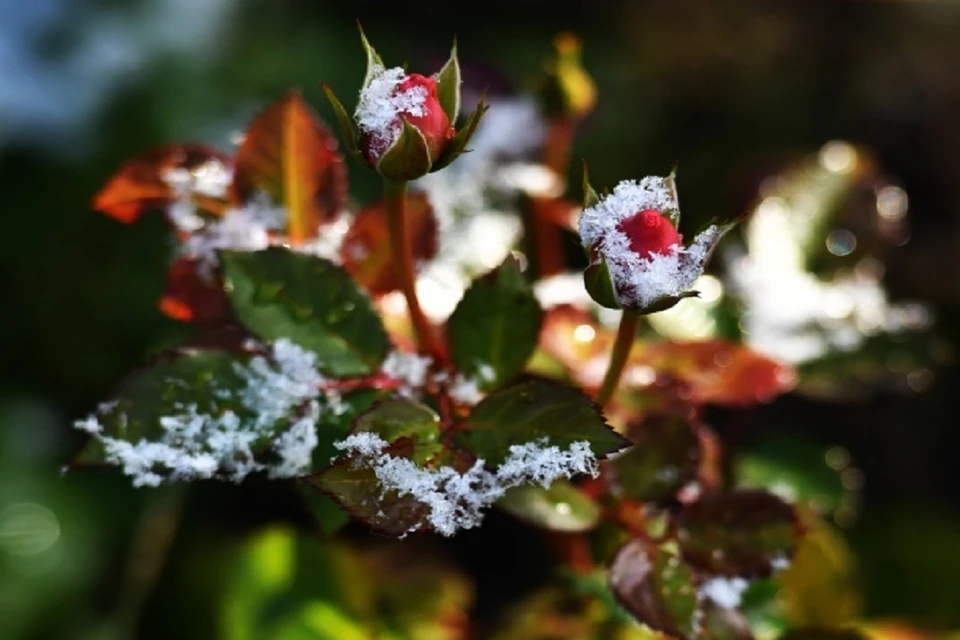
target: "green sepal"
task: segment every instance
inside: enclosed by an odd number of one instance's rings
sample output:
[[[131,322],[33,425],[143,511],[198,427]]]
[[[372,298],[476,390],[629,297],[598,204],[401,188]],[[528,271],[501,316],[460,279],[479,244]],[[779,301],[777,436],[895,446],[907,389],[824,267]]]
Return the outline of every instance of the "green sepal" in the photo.
[[[358,136],[353,124],[352,120],[345,108],[332,89],[326,82],[322,82],[321,86],[324,93],[333,108],[344,142],[346,148],[352,156],[359,162],[363,162],[363,158],[359,150],[357,142]]]
[[[588,166],[585,160],[583,166],[583,178],[582,182],[583,194],[583,208],[586,209],[597,205],[600,201],[599,196],[590,183]]]
[[[476,130],[485,112],[489,108],[485,101],[484,97],[481,97],[477,107],[469,117],[463,127],[459,129],[453,138],[449,141],[444,150],[433,164],[430,170],[432,172],[443,168],[449,165],[458,157],[466,151],[466,147]]]
[[[584,286],[593,300],[604,307],[612,309],[622,309],[606,260],[600,257],[598,262],[589,265],[584,272]]]
[[[460,96],[461,76],[457,53],[457,44],[455,39],[452,47],[449,59],[442,68],[435,76],[437,83],[437,91],[438,99],[451,124],[455,124],[459,114],[460,102]]]
[[[675,206],[669,209],[660,211],[671,223],[676,228],[678,228],[681,216],[679,206],[678,191],[676,185],[677,166],[675,165],[665,180]]]
[[[367,57],[367,66],[365,75],[361,90],[366,89],[376,74],[377,69],[385,67],[381,57],[367,39],[361,25],[358,20],[357,26],[360,33],[361,41]]]
[[[399,137],[382,156],[377,164],[377,171],[385,177],[397,181],[409,181],[422,177],[430,171],[432,162],[428,145],[422,133],[405,119],[401,118],[403,122],[403,129]]]

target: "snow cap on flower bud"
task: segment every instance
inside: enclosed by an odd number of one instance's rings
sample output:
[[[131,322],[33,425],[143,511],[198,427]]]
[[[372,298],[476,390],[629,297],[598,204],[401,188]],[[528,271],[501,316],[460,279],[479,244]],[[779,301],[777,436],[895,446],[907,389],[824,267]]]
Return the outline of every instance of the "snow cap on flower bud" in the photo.
[[[698,295],[690,288],[703,271],[713,250],[723,236],[735,223],[711,225],[698,234],[689,246],[684,246],[682,236],[677,229],[680,218],[674,174],[664,177],[649,176],[639,181],[623,181],[609,194],[600,198],[590,186],[585,172],[584,181],[585,202],[579,225],[581,240],[589,255],[590,264],[584,274],[585,284],[592,298],[602,306],[651,313],[670,308],[683,298]]]
[[[324,89],[335,111],[349,149],[353,154],[387,178],[400,181],[409,181],[446,166],[464,151],[486,108],[482,101],[459,132],[454,127],[460,107],[460,73],[455,44],[448,62],[437,74],[429,77],[414,73],[409,74],[401,67],[387,68],[377,52],[369,43],[361,30],[361,39],[367,54],[367,69],[352,123],[343,106],[326,84]]]

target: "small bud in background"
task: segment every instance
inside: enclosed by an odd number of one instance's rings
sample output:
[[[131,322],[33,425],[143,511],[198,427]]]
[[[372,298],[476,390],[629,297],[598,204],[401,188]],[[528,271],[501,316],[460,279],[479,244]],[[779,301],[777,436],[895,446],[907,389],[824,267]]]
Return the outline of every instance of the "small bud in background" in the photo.
[[[580,120],[587,116],[596,104],[597,92],[594,82],[581,64],[581,43],[577,37],[568,33],[557,35],[554,41],[555,55],[546,62],[545,67],[546,72],[539,82],[538,93],[544,113],[549,118]]]

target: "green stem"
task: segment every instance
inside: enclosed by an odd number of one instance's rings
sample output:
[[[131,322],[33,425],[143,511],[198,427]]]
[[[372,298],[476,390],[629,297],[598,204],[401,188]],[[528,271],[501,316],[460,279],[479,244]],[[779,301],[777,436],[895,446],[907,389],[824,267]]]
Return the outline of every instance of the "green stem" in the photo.
[[[396,181],[384,178],[384,195],[387,214],[392,255],[397,269],[402,292],[405,297],[411,321],[420,351],[438,356],[441,352],[430,324],[420,306],[415,285],[415,266],[406,203],[407,181]]]
[[[631,349],[635,339],[640,317],[638,312],[625,310],[622,314],[617,334],[606,373],[597,396],[597,402],[602,408],[609,402],[618,385]]]

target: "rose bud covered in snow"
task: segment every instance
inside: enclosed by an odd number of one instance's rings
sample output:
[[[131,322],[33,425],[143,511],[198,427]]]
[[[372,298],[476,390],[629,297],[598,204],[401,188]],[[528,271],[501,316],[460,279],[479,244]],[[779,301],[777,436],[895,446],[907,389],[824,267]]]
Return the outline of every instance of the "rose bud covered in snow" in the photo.
[[[362,42],[367,53],[367,71],[352,122],[343,106],[325,84],[324,89],[335,110],[349,151],[387,178],[399,181],[409,181],[446,166],[464,151],[486,108],[482,102],[458,132],[454,126],[459,111],[460,93],[460,75],[455,46],[448,61],[438,73],[431,77],[405,72],[401,67],[387,68],[361,31]]]
[[[590,265],[584,273],[585,284],[592,298],[605,307],[652,313],[670,308],[683,298],[698,295],[691,288],[704,269],[711,253],[722,237],[735,223],[709,226],[697,235],[689,246],[684,246],[682,236],[677,229],[680,217],[673,174],[666,177],[647,177],[639,181],[623,181],[608,195],[600,199],[584,178],[585,203],[579,224],[581,240],[590,257]]]

